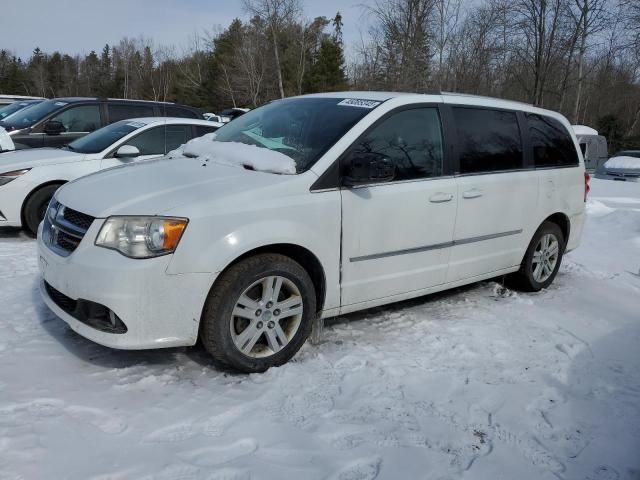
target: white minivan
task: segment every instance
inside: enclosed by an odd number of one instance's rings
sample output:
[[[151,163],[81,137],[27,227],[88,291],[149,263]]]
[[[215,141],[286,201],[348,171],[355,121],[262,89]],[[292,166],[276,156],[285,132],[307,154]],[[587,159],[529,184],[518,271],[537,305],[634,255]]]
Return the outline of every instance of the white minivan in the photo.
[[[514,102],[454,94],[425,95],[372,92],[347,92],[303,96],[275,101],[239,117],[214,133],[191,141],[163,160],[113,168],[66,184],[54,195],[37,236],[43,299],[51,309],[81,335],[103,345],[127,350],[194,345],[199,339],[216,360],[241,371],[257,372],[288,362],[306,341],[316,318],[348,313],[503,275],[524,290],[535,291],[548,287],[559,269],[563,254],[577,247],[583,227],[588,181],[580,148],[567,120],[557,113]]]

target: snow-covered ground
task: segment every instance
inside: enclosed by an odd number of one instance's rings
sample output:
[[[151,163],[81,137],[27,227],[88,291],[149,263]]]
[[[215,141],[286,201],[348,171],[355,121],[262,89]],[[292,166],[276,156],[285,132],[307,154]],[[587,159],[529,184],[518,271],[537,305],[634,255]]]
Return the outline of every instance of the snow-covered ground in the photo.
[[[560,274],[551,289],[537,294],[515,293],[492,281],[338,319],[328,325],[321,345],[306,345],[292,363],[261,375],[246,376],[216,370],[200,348],[139,352],[110,351],[76,335],[45,308],[38,295],[34,241],[14,231],[0,231],[0,479],[336,479],[345,480],[392,479],[549,479],[628,480],[640,478],[640,185],[595,180],[588,206],[589,216],[581,247],[566,258]]]

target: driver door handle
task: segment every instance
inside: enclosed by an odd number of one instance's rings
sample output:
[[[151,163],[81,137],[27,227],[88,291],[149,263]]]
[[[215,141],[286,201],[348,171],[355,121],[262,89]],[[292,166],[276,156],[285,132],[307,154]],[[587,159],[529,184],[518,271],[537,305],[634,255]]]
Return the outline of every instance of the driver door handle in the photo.
[[[463,192],[463,198],[467,199],[471,199],[480,197],[483,195],[482,191],[476,188],[473,188],[473,189]]]
[[[428,199],[432,203],[443,203],[451,201],[453,198],[453,194],[441,192],[439,192],[434,194]]]

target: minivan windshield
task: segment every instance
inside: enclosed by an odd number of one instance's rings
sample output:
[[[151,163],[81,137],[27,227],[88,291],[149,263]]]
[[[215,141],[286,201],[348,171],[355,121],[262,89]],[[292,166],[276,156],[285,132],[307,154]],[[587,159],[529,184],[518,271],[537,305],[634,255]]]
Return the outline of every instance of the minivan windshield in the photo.
[[[297,174],[306,171],[352,127],[376,106],[380,103],[376,101],[338,98],[312,97],[278,100],[251,111],[226,124],[217,131],[215,140],[222,142],[236,142],[276,151],[283,153],[295,161]]]
[[[146,123],[133,120],[123,120],[97,130],[70,143],[67,148],[75,152],[90,154],[93,153],[98,153],[106,149],[122,138],[136,130],[146,126]]]
[[[55,111],[68,104],[66,102],[51,100],[47,100],[31,107],[29,107],[17,112],[4,120],[0,121],[0,125],[4,127],[9,127],[9,129],[21,129],[30,127],[50,113]]]

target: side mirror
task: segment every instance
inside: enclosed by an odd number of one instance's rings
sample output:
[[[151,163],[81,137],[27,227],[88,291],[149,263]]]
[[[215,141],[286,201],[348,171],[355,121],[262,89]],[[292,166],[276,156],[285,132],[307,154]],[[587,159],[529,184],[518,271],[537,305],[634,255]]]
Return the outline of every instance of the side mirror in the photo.
[[[66,130],[62,122],[55,120],[49,120],[44,126],[43,130],[45,134],[50,135],[59,135],[65,132]]]
[[[350,156],[343,179],[344,186],[353,186],[361,184],[376,183],[394,180],[396,173],[396,169],[393,161],[379,154],[371,153],[355,153]]]
[[[140,156],[140,152],[138,148],[132,145],[123,145],[115,152],[115,157],[121,159],[132,159]]]

